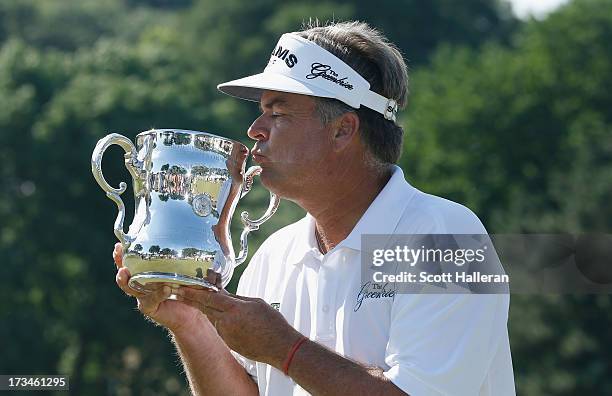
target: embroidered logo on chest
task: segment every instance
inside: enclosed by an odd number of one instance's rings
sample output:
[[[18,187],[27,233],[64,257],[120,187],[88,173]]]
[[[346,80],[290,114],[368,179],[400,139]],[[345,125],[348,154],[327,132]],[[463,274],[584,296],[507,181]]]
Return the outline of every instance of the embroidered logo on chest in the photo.
[[[356,303],[354,307],[354,312],[357,312],[361,307],[364,301],[370,299],[393,299],[395,295],[396,291],[390,287],[388,283],[383,284],[381,283],[375,283],[368,281],[362,285],[360,290],[357,296]]]

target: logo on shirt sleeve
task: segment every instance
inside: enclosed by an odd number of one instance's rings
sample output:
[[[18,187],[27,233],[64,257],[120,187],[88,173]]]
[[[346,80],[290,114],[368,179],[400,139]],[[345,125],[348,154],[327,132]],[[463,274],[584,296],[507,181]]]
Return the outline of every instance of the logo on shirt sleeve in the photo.
[[[271,307],[278,311],[280,311],[280,303],[276,302],[274,303],[270,303]]]

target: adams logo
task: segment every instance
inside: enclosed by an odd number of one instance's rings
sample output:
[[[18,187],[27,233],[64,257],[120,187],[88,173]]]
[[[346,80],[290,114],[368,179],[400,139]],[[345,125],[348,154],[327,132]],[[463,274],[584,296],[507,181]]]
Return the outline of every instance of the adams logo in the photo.
[[[293,54],[289,52],[289,49],[285,49],[281,46],[277,46],[274,50],[271,55],[270,63],[274,64],[276,60],[275,57],[285,61],[285,64],[290,68],[294,67],[298,62],[297,57]]]

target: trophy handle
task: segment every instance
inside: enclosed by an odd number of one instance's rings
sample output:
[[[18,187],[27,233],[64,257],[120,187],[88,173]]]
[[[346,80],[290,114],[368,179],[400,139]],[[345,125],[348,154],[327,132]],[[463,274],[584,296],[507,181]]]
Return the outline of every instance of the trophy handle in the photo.
[[[93,151],[91,160],[93,176],[102,189],[106,192],[107,197],[117,204],[118,214],[114,224],[114,232],[117,238],[122,244],[124,251],[134,239],[124,232],[123,228],[125,216],[125,206],[120,196],[126,190],[127,186],[126,182],[121,182],[118,188],[114,188],[108,184],[103,175],[101,167],[102,158],[107,148],[114,144],[116,144],[123,148],[125,152],[125,165],[134,180],[139,180],[139,171],[141,164],[137,157],[137,151],[131,140],[124,136],[119,134],[114,133],[106,136],[98,141]]]
[[[241,214],[241,220],[244,227],[240,239],[240,251],[237,257],[236,256],[235,266],[242,264],[246,260],[248,253],[248,245],[247,241],[248,235],[251,231],[258,230],[260,225],[269,220],[276,211],[280,203],[280,198],[274,193],[270,192],[270,198],[269,205],[266,211],[259,219],[251,220],[247,211],[243,211]],[[254,177],[260,174],[262,170],[260,166],[252,166],[245,172],[244,187],[241,195],[241,199],[252,189]]]

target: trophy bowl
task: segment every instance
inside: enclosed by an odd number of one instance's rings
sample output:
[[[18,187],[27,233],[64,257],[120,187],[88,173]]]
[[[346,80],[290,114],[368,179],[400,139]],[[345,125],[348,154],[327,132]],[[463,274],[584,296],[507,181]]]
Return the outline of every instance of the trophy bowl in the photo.
[[[245,261],[248,253],[247,236],[273,215],[278,207],[280,199],[270,191],[270,204],[260,219],[251,220],[246,211],[241,214],[243,229],[240,239],[240,252],[235,255],[230,232],[230,224],[238,201],[251,190],[254,177],[261,172],[261,167],[254,166],[245,171],[249,149],[240,142],[203,132],[173,129],[153,129],[137,134],[135,146],[129,138],[116,133],[110,134],[99,140],[92,154],[92,172],[95,179],[110,199],[116,203],[118,212],[113,231],[123,247],[123,264],[131,273],[129,284],[131,288],[145,293],[150,291],[145,285],[156,282],[203,287],[217,291],[220,283],[223,288],[229,283],[235,267]],[[133,220],[127,233],[124,232],[125,206],[120,196],[127,188],[126,182],[121,182],[118,189],[110,186],[103,176],[101,164],[105,150],[114,143],[125,150],[125,165],[132,178],[135,203]]]

